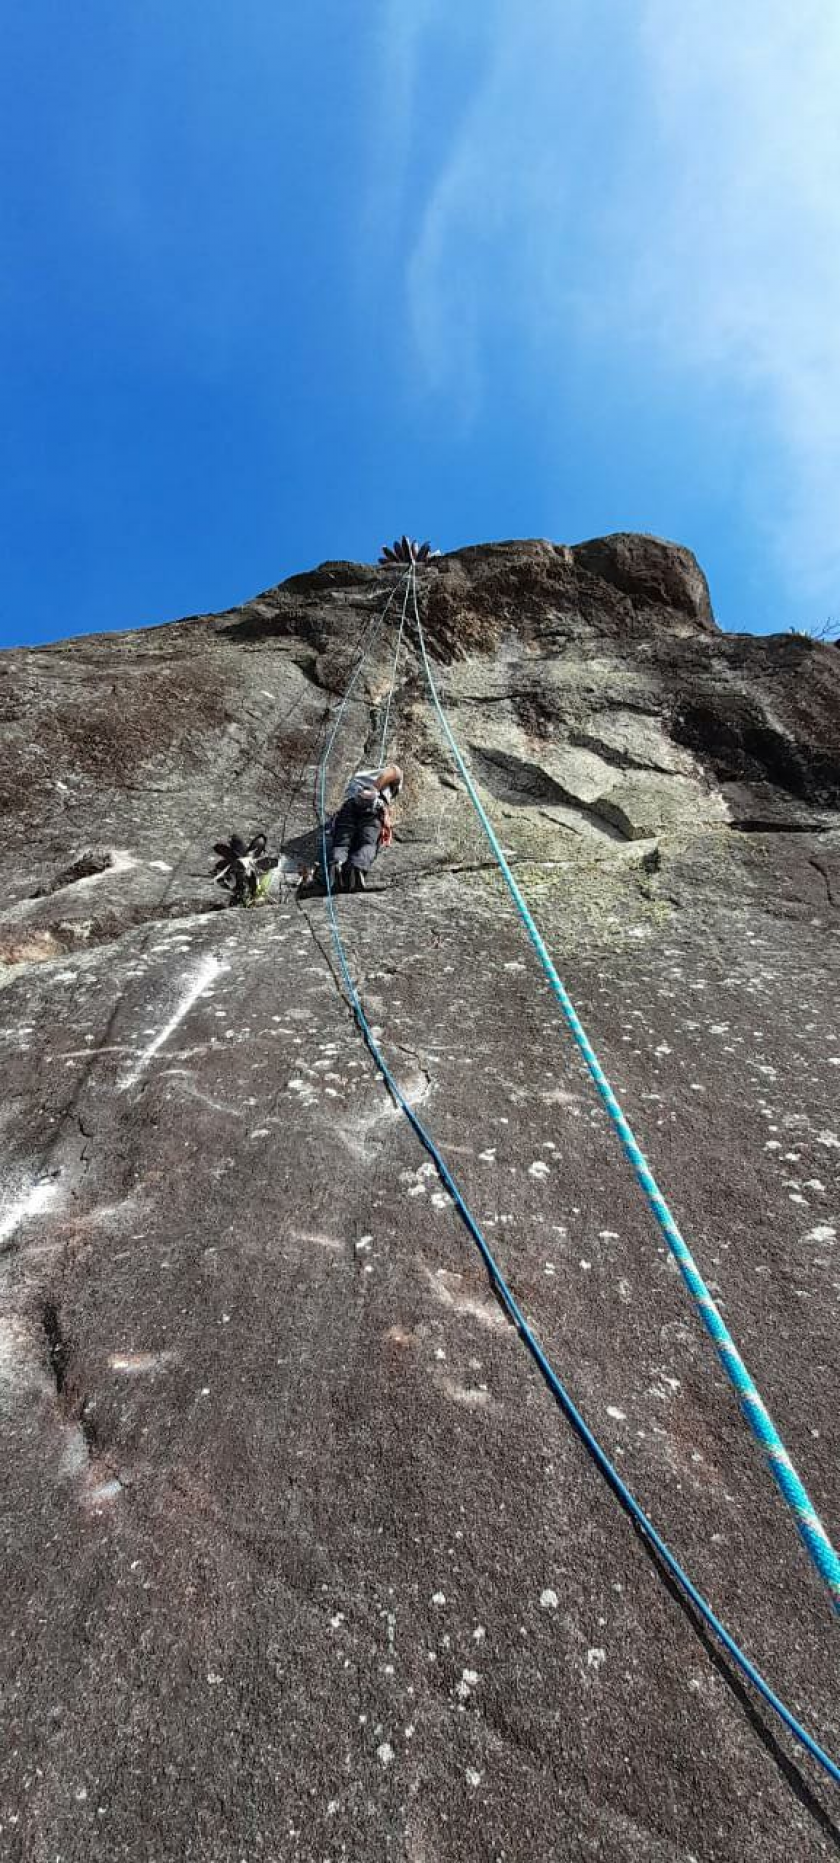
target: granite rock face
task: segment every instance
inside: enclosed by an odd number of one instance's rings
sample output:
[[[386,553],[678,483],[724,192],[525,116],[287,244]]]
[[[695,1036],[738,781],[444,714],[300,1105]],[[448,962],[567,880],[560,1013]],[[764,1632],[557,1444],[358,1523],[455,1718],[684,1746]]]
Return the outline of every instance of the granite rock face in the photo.
[[[570,552],[575,565],[603,580],[645,606],[662,607],[712,629],[715,625],[706,578],[692,553],[687,549],[656,538],[624,532],[580,544]]]
[[[539,1384],[428,1161],[374,1073],[339,991],[324,898],[306,887],[259,911],[230,911],[208,877],[213,843],[232,828],[261,829],[294,860],[317,852],[313,790],[320,751],[364,639],[398,580],[396,571],[333,562],[227,613],[0,657],[0,790],[6,881],[0,921],[4,1167],[0,1224],[4,1615],[0,1852],[13,1859],[107,1860],[466,1859],[804,1859],[838,1853],[832,1790],[748,1699],[673,1596]],[[836,1353],[840,1042],[840,655],[804,638],[733,636],[716,629],[704,576],[687,550],[623,534],[570,547],[537,540],[465,549],[418,572],[423,619],[443,701],[488,809],[596,1047],[829,1529],[840,1530]],[[407,771],[394,848],[379,860],[370,894],[337,902],[350,963],[391,1065],[446,1153],[551,1361],[660,1530],[755,1662],[825,1744],[838,1745],[831,1613],[674,1275],[504,895],[433,718],[410,629],[398,664],[389,747]],[[393,669],[399,597],[373,641],[330,759],[331,803],[351,767],[377,757]]]

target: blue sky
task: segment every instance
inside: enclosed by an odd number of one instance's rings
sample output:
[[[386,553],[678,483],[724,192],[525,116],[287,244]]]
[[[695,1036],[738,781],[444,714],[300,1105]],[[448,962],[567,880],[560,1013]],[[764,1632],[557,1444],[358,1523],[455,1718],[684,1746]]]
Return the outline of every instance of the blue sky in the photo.
[[[495,0],[310,0],[305,8],[268,0],[33,0],[4,9],[0,66],[0,354],[2,358],[0,640],[8,645],[226,607],[325,557],[375,558],[380,542],[406,527],[446,549],[499,536],[542,535],[569,542],[615,529],[644,529],[690,544],[704,565],[722,624],[759,630],[817,624],[840,607],[840,13],[820,0],[744,0],[682,8],[663,0]]]

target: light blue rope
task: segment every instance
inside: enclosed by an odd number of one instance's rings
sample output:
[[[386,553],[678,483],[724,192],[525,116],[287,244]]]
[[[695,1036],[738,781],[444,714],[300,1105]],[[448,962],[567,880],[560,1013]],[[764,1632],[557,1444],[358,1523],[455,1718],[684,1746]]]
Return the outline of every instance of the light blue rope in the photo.
[[[725,1323],[668,1206],[597,1057],[527,905],[482,804],[441,705],[426,648],[415,588],[413,600],[419,646],[432,703],[452,754],[516,908],[575,1043],[578,1048],[665,1241],[678,1264],[685,1283],[740,1402],[743,1415],[764,1452],[768,1468],[794,1516],[797,1528],[813,1563],[828,1588],[836,1611],[840,1611],[840,1561]]]
[[[359,647],[357,663],[337,709],[319,767],[318,790],[318,808],[325,876],[329,888],[328,855],[326,833],[327,814],[326,809],[325,772],[347,707],[361,675],[368,656],[401,587],[405,584],[404,604],[400,626],[400,640],[403,631],[410,588],[408,575],[394,586],[381,612],[373,617],[363,636]]]
[[[840,1785],[840,1767],[805,1729],[745,1655],[678,1562],[616,1470],[553,1369],[515,1299],[477,1221],[434,1139],[404,1094],[387,1063],[370,1026],[353,979],[340,931],[330,882],[326,826],[326,781],[330,755],[349,697],[361,670],[357,667],[338,713],[319,768],[319,807],[328,911],[333,942],[349,1005],[376,1068],[434,1164],[442,1182],[481,1255],[495,1289],[552,1395],[628,1516],[645,1535],[674,1580],[749,1683],[799,1743],[835,1784]]]
[[[378,767],[384,767],[391,712],[407,615],[409,597],[411,591],[408,579],[406,581],[403,604],[393,663],[392,674],[385,711],[379,751]]]

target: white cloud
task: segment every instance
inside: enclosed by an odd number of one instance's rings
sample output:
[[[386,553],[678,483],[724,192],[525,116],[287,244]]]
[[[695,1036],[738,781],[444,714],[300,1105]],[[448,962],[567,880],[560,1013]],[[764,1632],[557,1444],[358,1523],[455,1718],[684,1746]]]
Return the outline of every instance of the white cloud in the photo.
[[[675,366],[695,367],[731,380],[733,393],[745,398],[779,445],[777,544],[796,581],[829,590],[840,572],[840,24],[840,12],[818,0],[805,0],[794,10],[780,0],[744,0],[732,11],[719,0],[707,0],[702,9],[676,13],[666,0],[645,0],[644,47],[663,160],[651,205],[659,216],[657,241],[632,276],[634,312]]]
[[[466,109],[449,156],[426,201],[408,268],[409,309],[414,340],[430,386],[456,390],[463,412],[480,392],[482,351],[489,321],[501,312],[523,331],[542,328],[548,301],[562,291],[562,248],[559,237],[563,214],[572,209],[573,177],[566,172],[567,146],[562,127],[563,56],[581,14],[580,0],[571,0],[561,18],[554,0],[532,0],[527,9],[496,0],[482,9],[482,34],[487,55],[487,74]]]
[[[372,173],[366,206],[364,234],[384,245],[392,239],[394,229],[410,210],[409,183],[421,95],[433,79],[434,67],[428,56],[431,35],[447,20],[443,0],[381,0],[371,28],[368,62],[373,79],[368,105],[372,144]]]
[[[840,12],[822,0],[744,0],[733,10],[721,0],[675,9],[672,0],[644,0],[629,20],[615,1],[493,0],[477,13],[487,62],[483,79],[450,132],[447,156],[428,189],[407,268],[410,329],[426,385],[467,415],[486,391],[494,346],[506,342],[514,354],[533,348],[547,372],[574,363],[575,345],[619,359],[678,407],[680,388],[708,382],[718,403],[729,394],[733,422],[767,439],[766,475],[755,502],[772,504],[773,543],[793,582],[829,592],[840,571]],[[442,15],[443,0],[424,0],[423,23]]]

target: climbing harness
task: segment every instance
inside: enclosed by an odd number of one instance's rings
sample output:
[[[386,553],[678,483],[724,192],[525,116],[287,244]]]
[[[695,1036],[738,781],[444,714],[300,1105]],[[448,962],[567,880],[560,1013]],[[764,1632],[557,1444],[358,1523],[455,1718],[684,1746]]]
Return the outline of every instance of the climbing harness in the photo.
[[[572,1004],[488,818],[440,702],[428,655],[413,579],[413,608],[419,648],[433,708],[511,897],[569,1029],[660,1230],[679,1267],[684,1282],[738,1398],[745,1419],[764,1452],[769,1471],[794,1516],[796,1526],[813,1563],[828,1588],[835,1610],[840,1612],[840,1561],[712,1296],[664,1198]]]
[[[840,1784],[840,1767],[806,1730],[761,1675],[712,1610],[648,1518],[585,1421],[546,1356],[511,1291],[478,1222],[434,1138],[404,1094],[386,1060],[366,1016],[350,967],[339,925],[329,874],[327,842],[326,788],[330,757],[347,707],[365,662],[360,658],[338,708],[322,755],[318,775],[318,802],[331,934],[348,1004],[376,1069],[433,1163],[442,1182],[481,1255],[494,1290],[563,1414],[635,1527],[642,1532],[677,1585],[743,1675],[797,1741],[835,1784]]]

